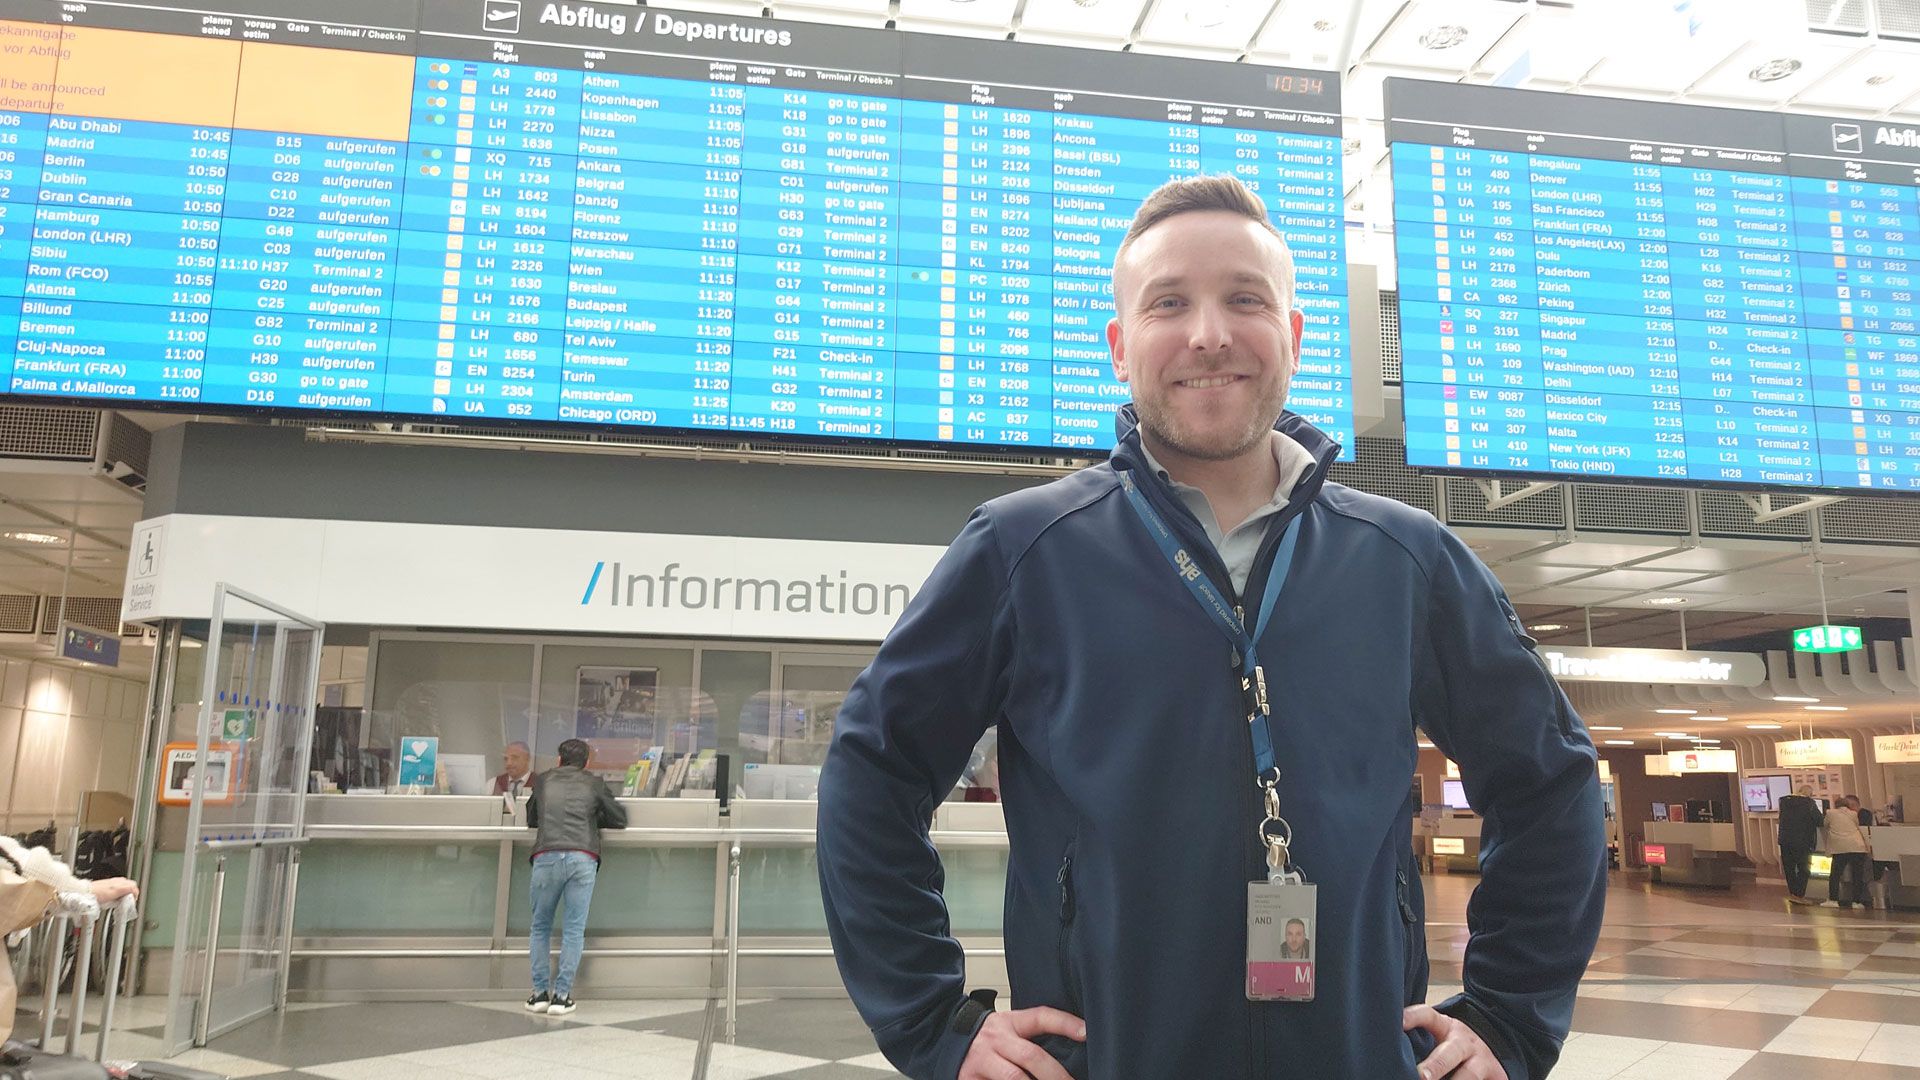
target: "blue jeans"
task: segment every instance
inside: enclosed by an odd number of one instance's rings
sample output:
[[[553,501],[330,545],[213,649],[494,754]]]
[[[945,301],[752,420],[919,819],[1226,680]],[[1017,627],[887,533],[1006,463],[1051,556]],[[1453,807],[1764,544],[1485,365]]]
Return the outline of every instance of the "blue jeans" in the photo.
[[[549,851],[538,854],[533,861],[530,892],[531,902],[530,954],[532,987],[535,994],[550,993],[555,997],[569,997],[581,957],[590,904],[599,865],[593,857],[580,851]],[[564,898],[565,912],[558,970],[549,982],[551,934],[555,911]]]

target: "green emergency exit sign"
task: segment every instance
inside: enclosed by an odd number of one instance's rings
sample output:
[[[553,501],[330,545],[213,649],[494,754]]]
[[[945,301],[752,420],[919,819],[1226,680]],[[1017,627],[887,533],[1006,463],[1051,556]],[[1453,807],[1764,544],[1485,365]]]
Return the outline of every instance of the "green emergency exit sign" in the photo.
[[[1834,653],[1861,650],[1864,646],[1864,632],[1858,627],[1834,625],[1821,625],[1796,629],[1793,633],[1794,650],[1798,652],[1817,653]]]

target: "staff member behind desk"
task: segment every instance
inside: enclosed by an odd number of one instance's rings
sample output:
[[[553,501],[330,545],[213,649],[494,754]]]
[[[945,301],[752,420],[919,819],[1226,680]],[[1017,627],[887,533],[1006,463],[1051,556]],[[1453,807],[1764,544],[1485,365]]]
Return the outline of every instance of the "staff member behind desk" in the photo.
[[[1540,1080],[1556,1061],[1601,921],[1605,843],[1595,750],[1490,572],[1431,515],[1327,480],[1339,446],[1283,406],[1302,351],[1292,258],[1259,199],[1229,176],[1168,183],[1145,201],[1117,252],[1108,338],[1115,374],[1132,389],[1109,461],[978,508],[843,703],[820,781],[817,855],[834,952],[851,995],[889,1061],[918,1080],[1191,1080],[1412,1080]],[[1014,1010],[996,1013],[988,990],[967,994],[964,953],[952,933],[928,822],[986,729],[996,728],[1010,851],[1003,937]],[[1428,1008],[1421,889],[1408,840],[1417,728],[1459,764],[1471,804],[1484,818],[1481,880],[1469,906],[1463,993]],[[1283,962],[1275,920],[1298,917],[1311,932],[1314,969]]]
[[[1780,797],[1778,809],[1778,839],[1783,871],[1789,891],[1789,900],[1794,903],[1818,905],[1818,901],[1806,897],[1811,855],[1818,844],[1818,831],[1822,823],[1822,815],[1812,797],[1812,787],[1803,785],[1797,793]]]
[[[1851,908],[1856,900],[1864,906],[1871,907],[1871,902],[1867,892],[1868,846],[1866,836],[1859,823],[1857,805],[1849,805],[1848,799],[1840,799],[1825,813],[1824,822],[1827,833],[1827,851],[1831,857],[1829,884],[1829,899],[1836,901],[1841,908]]]
[[[563,1016],[575,1010],[571,990],[583,949],[585,928],[598,869],[602,828],[625,829],[628,817],[599,776],[586,771],[592,748],[582,739],[567,739],[558,746],[559,767],[535,777],[526,809],[527,825],[538,830],[532,857],[530,951],[532,993],[525,1004],[528,1011]],[[552,924],[556,909],[564,899],[565,913],[558,970],[549,977]]]
[[[519,796],[526,793],[531,781],[531,751],[525,742],[516,741],[508,744],[504,751],[504,771],[493,779],[491,794]]]

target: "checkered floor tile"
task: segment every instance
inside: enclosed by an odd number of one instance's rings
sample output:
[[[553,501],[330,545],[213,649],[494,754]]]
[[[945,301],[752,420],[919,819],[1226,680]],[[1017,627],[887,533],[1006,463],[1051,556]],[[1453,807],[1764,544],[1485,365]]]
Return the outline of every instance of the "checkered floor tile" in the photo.
[[[1628,878],[1610,890],[1608,922],[1577,1000],[1573,1026],[1555,1080],[1920,1080],[1920,915],[1788,907],[1767,884],[1718,893],[1657,890]],[[304,1005],[256,1022],[178,1060],[228,1076],[280,1080],[421,1080],[426,1077],[532,1080],[623,1077],[635,1080],[870,1080],[898,1075],[875,1050],[869,1034],[846,1000],[786,999],[742,1003],[732,1043],[713,1039],[721,1027],[717,1007],[705,1000],[586,1000],[564,1019],[527,1014],[517,1001]],[[1434,879],[1428,883],[1435,1002],[1456,991],[1467,934],[1462,919],[1471,879]],[[136,998],[121,1004],[109,1050],[116,1057],[158,1056],[163,1002]],[[18,1033],[38,1031],[30,1016],[20,1015]]]

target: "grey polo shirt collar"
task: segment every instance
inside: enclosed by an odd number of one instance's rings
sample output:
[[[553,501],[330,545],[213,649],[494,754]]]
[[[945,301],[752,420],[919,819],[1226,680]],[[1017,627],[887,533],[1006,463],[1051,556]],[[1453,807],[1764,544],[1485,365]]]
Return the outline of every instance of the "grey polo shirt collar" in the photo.
[[[1230,532],[1223,534],[1205,493],[1198,488],[1172,479],[1159,461],[1154,458],[1142,438],[1141,451],[1147,464],[1199,521],[1226,567],[1236,594],[1244,595],[1247,582],[1264,536],[1267,519],[1285,509],[1292,491],[1315,468],[1316,462],[1309,450],[1276,430],[1270,433],[1270,445],[1279,469],[1281,479],[1271,500],[1255,510]]]

